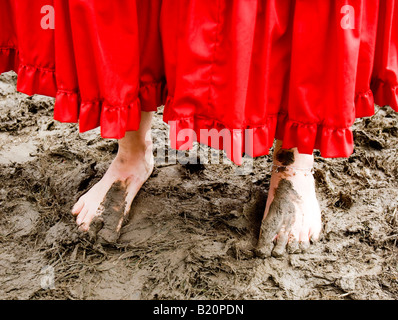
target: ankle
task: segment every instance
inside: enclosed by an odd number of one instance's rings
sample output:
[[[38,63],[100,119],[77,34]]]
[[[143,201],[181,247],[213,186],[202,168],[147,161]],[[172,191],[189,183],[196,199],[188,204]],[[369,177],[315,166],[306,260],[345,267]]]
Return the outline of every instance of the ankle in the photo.
[[[314,173],[314,168],[313,166],[305,167],[298,167],[294,165],[284,166],[285,165],[280,165],[273,163],[271,169],[271,173],[282,173],[282,171],[285,175],[292,176],[296,176],[297,174],[301,174],[305,176],[313,175]]]
[[[273,163],[275,167],[308,169],[311,170],[314,164],[314,154],[303,154],[299,152],[297,148],[289,149],[282,149],[282,141],[278,140],[276,145],[275,150],[273,157]]]
[[[135,145],[135,146],[128,149],[123,148],[119,148],[116,158],[122,161],[123,162],[129,162],[138,160],[143,159],[147,157],[148,153],[152,153],[152,147],[150,144],[149,146],[143,145]]]

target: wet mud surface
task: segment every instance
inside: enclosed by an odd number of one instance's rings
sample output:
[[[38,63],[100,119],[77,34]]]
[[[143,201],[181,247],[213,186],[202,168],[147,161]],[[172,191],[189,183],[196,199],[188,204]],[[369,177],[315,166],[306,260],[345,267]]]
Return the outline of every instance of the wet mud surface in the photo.
[[[315,175],[324,226],[320,240],[303,253],[260,259],[254,253],[269,186],[272,158],[268,156],[255,159],[252,173],[238,175],[237,167],[228,162],[224,164],[166,164],[157,159],[154,172],[135,199],[128,220],[121,229],[120,238],[112,245],[101,243],[79,232],[70,211],[75,201],[101,178],[118,150],[116,141],[101,139],[97,130],[79,135],[76,124],[62,124],[53,120],[53,99],[41,96],[28,97],[15,91],[16,74],[8,73],[0,77],[0,299],[398,299],[398,115],[387,108],[378,109],[375,116],[358,120],[354,127],[356,146],[355,153],[348,159],[326,159],[316,156]],[[153,136],[158,153],[166,147],[162,139],[167,134],[160,109],[153,124]],[[46,287],[49,269],[55,282]]]

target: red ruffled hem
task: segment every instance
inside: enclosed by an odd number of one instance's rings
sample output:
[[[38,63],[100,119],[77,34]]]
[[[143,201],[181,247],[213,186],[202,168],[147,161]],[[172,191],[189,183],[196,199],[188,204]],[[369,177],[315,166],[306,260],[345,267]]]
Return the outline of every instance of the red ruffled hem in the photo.
[[[132,104],[116,106],[102,100],[88,101],[81,102],[80,93],[70,91],[58,90],[54,110],[54,119],[61,122],[72,123],[79,123],[79,131],[83,133],[101,126],[101,135],[103,138],[116,139],[122,139],[127,131],[135,131],[139,129],[141,115],[141,111],[148,112],[156,111],[158,107],[164,104],[166,95],[165,82],[157,82],[142,85],[139,91],[139,96]]]
[[[300,154],[312,154],[315,149],[319,150],[323,158],[349,157],[353,152],[353,134],[351,128],[340,128],[328,127],[321,123],[310,124],[302,123],[288,119],[286,115],[279,115],[278,120],[278,127],[275,136],[276,139],[283,141],[282,148],[286,149],[297,148]]]
[[[186,117],[182,118],[173,112],[173,97],[167,97],[164,114],[164,121],[170,125],[170,137],[171,147],[178,150],[188,150],[192,148],[195,141],[219,150],[224,149],[228,158],[238,165],[242,165],[242,156],[246,154],[252,157],[267,155],[273,144],[275,138],[283,141],[282,147],[286,149],[297,148],[300,153],[307,154],[312,154],[315,149],[319,150],[322,156],[326,158],[345,158],[351,156],[354,147],[353,134],[351,128],[340,128],[328,127],[321,123],[302,123],[289,119],[286,114],[270,115],[263,126],[248,126],[247,128],[231,129],[219,121],[199,116]],[[375,114],[374,102],[380,106],[389,105],[397,112],[397,86],[392,86],[380,81],[377,86],[373,87],[375,91],[370,90],[356,95],[355,103],[356,117],[369,117]]]
[[[374,97],[375,103],[380,106],[389,106],[394,110],[398,112],[398,84],[392,85],[382,80],[378,79],[377,79],[371,85]]]
[[[5,72],[12,71],[12,70],[17,72],[19,63],[17,50],[13,47],[0,47],[0,74]]]
[[[161,106],[165,104],[167,97],[167,95],[166,80],[159,82],[146,83],[142,83],[140,87],[138,96],[141,104],[141,110],[145,112],[152,112],[156,111]]]
[[[356,118],[367,117],[373,116],[375,112],[373,92],[369,89],[368,91],[361,93],[357,94],[355,98],[355,116]]]
[[[61,122],[74,123],[79,123],[79,131],[82,133],[96,128],[101,126],[101,137],[111,139],[122,139],[127,131],[135,131],[139,129],[141,114],[140,101],[137,99],[129,105],[122,105],[118,106],[112,105],[105,101],[98,100],[94,101],[79,102],[80,100],[79,94],[74,92],[58,91],[56,97],[56,101],[54,109],[54,119]]]
[[[356,118],[369,117],[375,115],[374,103],[382,107],[386,106],[390,106],[393,110],[398,111],[398,85],[391,85],[381,80],[374,80],[371,86],[372,88],[365,92],[358,94],[355,99],[355,114]]]
[[[58,90],[56,97],[54,109],[54,119],[61,122],[73,123],[77,123],[79,120],[79,112],[80,98],[78,92],[71,92]]]
[[[278,119],[286,117],[284,115],[277,116],[268,118],[268,123],[262,126],[243,129],[229,129],[217,120],[198,117],[187,118],[176,120],[165,120],[170,126],[170,137],[171,147],[178,150],[188,150],[192,148],[195,141],[219,150],[225,150],[227,157],[237,165],[241,165],[244,154],[255,157],[267,155],[273,144],[274,137],[283,141],[283,148],[289,149],[297,147],[300,153],[312,153],[314,149],[319,149],[323,157],[347,157],[352,154],[353,148],[353,136],[352,131],[348,128],[337,129],[325,127],[321,125],[302,124],[287,119],[281,126],[279,136],[275,131]]]
[[[21,64],[19,64],[17,86],[17,90],[30,96],[37,94],[55,97],[57,92],[57,87],[56,83],[55,70],[30,66]]]
[[[209,146],[218,150],[224,150],[228,158],[238,165],[242,165],[242,156],[245,152],[254,157],[268,154],[269,150],[272,146],[277,122],[277,117],[269,117],[267,123],[262,127],[247,128],[252,130],[246,130],[242,128],[236,129],[231,129],[219,121],[205,117],[196,116],[180,118],[174,113],[172,108],[173,98],[169,96],[165,105],[163,119],[170,127],[170,144],[172,148],[179,150],[188,150],[192,148],[195,141]]]

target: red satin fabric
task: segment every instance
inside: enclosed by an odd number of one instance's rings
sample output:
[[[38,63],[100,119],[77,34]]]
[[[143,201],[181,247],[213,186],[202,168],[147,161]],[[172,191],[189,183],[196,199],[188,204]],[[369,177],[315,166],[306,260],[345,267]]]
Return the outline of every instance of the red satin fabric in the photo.
[[[54,96],[56,92],[54,44],[54,29],[43,29],[42,25],[46,25],[47,21],[45,15],[41,13],[44,6],[53,6],[53,0],[47,1],[39,1],[19,0],[17,1],[7,1],[15,7],[14,15],[14,19],[17,42],[17,48],[19,55],[18,80],[17,87],[18,91],[28,94],[28,95],[39,94],[50,96]]]
[[[0,0],[0,72],[18,70],[18,90],[30,95],[36,93],[56,97],[54,119],[67,122],[78,122],[81,132],[100,126],[102,137],[121,139],[127,131],[139,129],[140,111],[153,111],[165,103],[164,120],[170,124],[172,148],[189,149],[195,140],[226,151],[229,158],[240,165],[244,152],[254,157],[267,154],[275,138],[283,140],[283,148],[297,147],[301,153],[310,153],[319,148],[323,157],[348,157],[353,151],[353,135],[350,128],[356,118],[374,115],[374,104],[389,105],[398,112],[398,0],[217,0],[213,1],[191,0],[135,0],[130,1],[92,0]],[[42,7],[52,5],[56,13],[55,29],[42,29],[41,24],[44,15]]]
[[[312,153],[314,149],[319,149],[323,157],[348,157],[353,151],[353,135],[350,129],[356,117],[374,115],[374,101],[381,106],[389,105],[397,111],[398,39],[398,2],[391,0],[384,1],[364,0],[308,1],[286,0],[250,1],[214,1],[214,6],[202,1],[184,1],[164,0],[161,20],[169,95],[165,110],[165,119],[172,127],[172,145],[177,148],[190,148],[195,138],[206,144],[225,149],[229,157],[239,164],[243,152],[256,156],[267,154],[275,137],[283,141],[283,148],[297,147],[300,153]],[[232,148],[223,146],[223,139],[212,139],[200,133],[201,129],[227,130],[233,142]],[[346,29],[341,26],[346,16],[345,5],[350,5],[353,10],[355,29]]]
[[[14,6],[14,2],[0,0],[0,73],[12,70],[17,71],[18,67],[17,44],[14,16],[15,9]]]
[[[101,126],[101,135],[105,138],[121,139],[127,131],[138,130],[140,121],[141,111],[156,111],[158,107],[164,104],[166,91],[162,50],[159,27],[161,0],[113,1],[109,0],[97,1],[73,0],[0,0],[0,72],[14,70],[18,72],[18,90],[29,95],[40,94],[55,97],[54,119],[64,122],[79,122],[80,131],[84,132]],[[56,15],[54,28],[42,28],[42,22],[47,22],[48,6],[53,8]]]

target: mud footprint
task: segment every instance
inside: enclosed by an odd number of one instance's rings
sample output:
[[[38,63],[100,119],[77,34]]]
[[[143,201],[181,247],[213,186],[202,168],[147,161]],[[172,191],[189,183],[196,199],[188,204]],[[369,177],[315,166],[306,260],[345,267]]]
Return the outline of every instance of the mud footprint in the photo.
[[[105,243],[109,244],[116,243],[120,236],[120,232],[122,225],[127,221],[127,214],[125,214],[126,205],[127,205],[126,199],[127,195],[127,188],[126,184],[120,181],[116,181],[109,190],[106,195],[104,200],[101,204],[98,216],[94,218],[90,226],[89,233],[91,237],[96,239],[101,243]]]
[[[274,199],[270,206],[269,211],[262,223],[259,239],[256,250],[256,254],[261,258],[272,256],[278,257],[284,254],[289,238],[289,232],[292,228],[296,219],[296,205],[301,199],[298,193],[294,190],[292,182],[285,179],[281,179],[275,193]],[[293,241],[288,247],[290,254],[299,250],[299,245],[297,241]],[[274,240],[276,235],[278,235],[277,243],[274,246]]]

